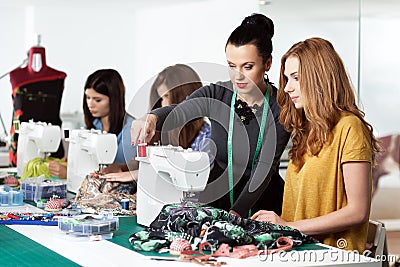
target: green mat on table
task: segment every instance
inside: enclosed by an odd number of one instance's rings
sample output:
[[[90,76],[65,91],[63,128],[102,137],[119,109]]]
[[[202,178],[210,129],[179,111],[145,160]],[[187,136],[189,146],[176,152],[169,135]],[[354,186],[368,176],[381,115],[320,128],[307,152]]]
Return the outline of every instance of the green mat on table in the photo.
[[[79,265],[53,251],[30,239],[8,227],[5,225],[0,225],[0,266],[79,266]],[[131,250],[133,249],[128,239],[131,234],[144,229],[145,228],[137,224],[136,216],[132,216],[128,217],[119,217],[119,229],[114,234],[113,238],[108,241]],[[315,250],[328,249],[318,244],[306,244],[294,249],[298,251],[307,250]],[[136,251],[142,255],[152,257],[178,257],[167,253]]]
[[[127,217],[119,217],[119,227],[118,231],[114,232],[113,238],[108,240],[109,241],[116,244],[137,252],[142,255],[152,257],[172,257],[176,258],[178,256],[172,255],[169,253],[159,253],[151,251],[150,252],[142,251],[137,251],[133,249],[131,244],[129,241],[129,237],[132,233],[140,231],[146,227],[137,224],[137,220],[136,216],[129,216]]]
[[[4,225],[0,225],[0,265],[3,266],[79,266],[79,265],[55,252],[30,239],[8,227]]]

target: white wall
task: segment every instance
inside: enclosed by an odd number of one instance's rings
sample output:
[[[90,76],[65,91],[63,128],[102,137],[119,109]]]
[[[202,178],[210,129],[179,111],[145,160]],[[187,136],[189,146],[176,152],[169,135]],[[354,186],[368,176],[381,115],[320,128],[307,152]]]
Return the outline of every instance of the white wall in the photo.
[[[330,41],[338,52],[344,61],[354,86],[356,87],[358,82],[357,78],[358,40],[358,1],[350,0],[321,1],[315,0],[300,1],[283,0],[279,1],[274,1],[269,5],[265,5],[261,7],[262,13],[268,16],[274,21],[275,27],[275,33],[273,41],[274,48],[273,55],[273,65],[270,72],[270,80],[277,82],[279,78],[280,62],[282,56],[294,43],[313,37],[321,37]],[[341,8],[337,8],[338,2],[345,2],[346,5]],[[332,6],[336,6],[338,13],[332,12]]]
[[[50,67],[66,72],[65,88],[61,106],[61,113],[81,111],[84,83],[87,76],[95,70],[101,68],[114,68],[122,74],[127,90],[127,106],[143,84],[165,67],[176,63],[209,62],[225,65],[224,54],[224,45],[229,34],[241,21],[244,17],[259,10],[258,1],[222,0],[183,0],[163,1],[129,0],[113,1],[91,0],[82,1],[22,0],[5,1],[0,0],[0,24],[3,28],[0,38],[1,45],[0,54],[0,75],[16,68],[25,58],[29,48],[37,44],[37,33],[42,35],[41,45],[45,47],[47,63]],[[12,117],[11,85],[7,76],[0,81],[0,110],[9,132]],[[143,94],[142,107],[134,110],[140,115],[147,110],[147,96]]]
[[[16,0],[13,7],[0,2],[0,25],[10,25],[2,29],[11,29],[0,35],[2,46],[0,53],[1,62],[0,73],[8,72],[15,68],[25,57],[30,47],[37,45],[37,35],[41,34],[42,40],[41,45],[46,48],[46,55],[47,65],[67,73],[64,92],[61,107],[61,112],[68,112],[81,111],[83,92],[83,87],[86,77],[95,70],[101,68],[116,68],[124,78],[127,84],[132,84],[132,45],[134,32],[132,30],[134,12],[131,8],[126,9],[121,5],[106,5],[96,9],[93,5],[81,3],[81,1],[70,3],[55,3],[51,1],[32,1],[33,5],[28,5],[21,1]],[[7,76],[0,81],[1,113],[8,129],[11,124],[12,109],[11,94],[11,85]]]
[[[367,118],[371,122],[380,137],[381,136],[396,133],[400,133],[400,114],[398,109],[400,96],[399,83],[398,79],[399,75],[398,66],[400,62],[399,48],[400,38],[400,9],[399,7],[397,17],[393,17],[382,19],[382,16],[366,17],[363,22],[363,28],[361,58],[361,89],[361,95]]]
[[[141,99],[132,112],[139,117],[147,108],[147,96],[142,92],[136,95],[140,88],[163,68],[174,63],[208,62],[225,65],[224,46],[229,33],[240,23],[243,17],[259,10],[258,1],[224,0],[179,0],[167,1],[155,0],[153,8],[144,0],[122,0],[118,1],[88,0],[84,1],[20,0],[7,1],[0,0],[0,23],[4,26],[0,35],[0,75],[10,71],[22,63],[29,48],[37,44],[37,33],[42,35],[42,44],[46,49],[47,62],[49,66],[66,72],[65,88],[61,108],[61,113],[81,111],[83,87],[86,77],[95,70],[101,68],[116,68],[124,78],[127,89],[127,106],[133,98]],[[273,66],[269,78],[277,84],[279,71],[280,57],[293,43],[311,36],[320,36],[331,40],[343,58],[355,86],[358,84],[358,0],[312,1],[314,0],[297,1],[281,0],[262,7],[260,11],[274,19],[276,30],[274,38]],[[399,131],[400,118],[395,111],[397,97],[391,97],[397,94],[394,67],[399,58],[394,53],[399,38],[395,33],[400,25],[400,19],[392,2],[391,7],[384,5],[388,0],[373,8],[368,9],[373,3],[369,0],[363,2],[362,36],[361,41],[361,102],[366,112],[366,116],[374,125],[379,136]],[[0,110],[8,131],[11,124],[11,87],[8,76],[0,80]],[[387,18],[388,10],[392,11],[391,18]]]
[[[397,79],[398,73],[397,66],[400,61],[398,51],[400,20],[400,2],[389,0],[380,1],[366,0],[336,0],[332,1],[312,0],[295,1],[291,0],[282,0],[276,1],[272,0],[270,4],[261,7],[261,12],[272,18],[276,27],[274,42],[273,64],[270,74],[271,81],[278,81],[281,56],[296,42],[315,36],[326,38],[334,45],[344,62],[356,90],[359,89],[360,108],[365,112],[366,119],[374,128],[375,135],[379,137],[400,132],[400,116],[397,109],[400,92]],[[400,187],[399,170],[383,177],[378,181],[381,187]],[[361,48],[359,52],[358,44]]]
[[[24,7],[10,6],[2,5],[0,8],[0,24],[4,26],[0,36],[1,49],[0,50],[0,76],[10,71],[20,65],[26,57],[25,38],[25,18],[26,16]],[[7,76],[0,80],[0,111],[8,133],[11,125],[12,108],[11,99],[11,87],[8,76]],[[3,129],[0,124],[0,136],[3,136]]]
[[[132,68],[135,78],[133,82],[134,94],[131,99],[135,101],[130,106],[128,111],[138,117],[147,110],[149,79],[168,66],[179,63],[197,63],[193,66],[205,66],[199,62],[211,63],[212,69],[207,72],[216,72],[222,76],[213,77],[223,79],[228,77],[216,64],[226,66],[226,62],[224,50],[226,41],[232,31],[240,24],[244,17],[259,11],[258,1],[223,0],[217,1],[207,0],[209,1],[194,1],[183,4],[171,5],[155,9],[151,7],[144,8],[135,14],[134,23],[135,40],[133,44],[133,55]],[[195,67],[202,77],[202,70]],[[208,77],[213,73],[203,73]],[[147,82],[147,86],[142,87]]]
[[[372,0],[336,0],[332,1],[312,0],[295,1],[291,0],[281,0],[277,1],[271,0],[271,4],[262,6],[260,11],[274,19],[276,27],[276,33],[274,39],[274,62],[271,72],[272,80],[278,80],[280,59],[283,53],[287,51],[292,44],[310,37],[317,36],[330,40],[343,59],[355,88],[360,92],[360,105],[366,114],[366,119],[373,125],[377,136],[382,136],[400,132],[400,116],[396,109],[399,96],[396,66],[400,59],[397,51],[400,37],[397,33],[400,26],[400,2],[395,0],[376,1]],[[360,74],[360,81],[357,80]]]
[[[400,41],[400,36],[394,33],[399,32],[400,24],[400,8],[396,17],[386,17],[382,20],[382,13],[378,11],[379,16],[374,16],[365,18],[363,24],[363,28],[361,58],[361,97],[367,120],[370,122],[378,136],[383,136],[393,134],[400,134],[400,121],[399,104],[400,94],[398,76],[399,78],[398,67],[400,58],[398,45]],[[379,179],[379,187],[396,187],[400,190],[400,169],[395,167],[393,171]]]
[[[0,75],[17,67],[26,57],[26,52],[37,43],[36,34],[42,34],[42,44],[46,49],[48,66],[67,72],[61,112],[81,112],[83,85],[87,76],[98,68],[116,68],[124,78],[127,89],[127,105],[134,116],[139,116],[147,110],[148,88],[152,77],[168,65],[179,63],[191,63],[208,82],[226,78],[224,47],[228,35],[241,21],[243,17],[260,10],[257,0],[153,0],[150,7],[147,0],[84,0],[55,1],[51,0],[0,0],[0,23],[3,27],[0,36]],[[277,84],[281,56],[294,43],[309,37],[318,36],[329,39],[343,58],[355,87],[359,84],[361,101],[367,119],[374,127],[378,136],[400,132],[400,117],[397,111],[397,102],[400,96],[397,79],[397,64],[400,59],[397,46],[400,37],[397,33],[400,26],[400,2],[396,0],[363,0],[361,12],[361,68],[358,68],[358,0],[336,0],[332,1],[312,0],[271,0],[271,4],[261,7],[261,12],[271,17],[275,24],[273,64],[269,79]],[[0,110],[8,132],[11,124],[12,105],[11,100],[11,86],[7,77],[0,80]],[[361,76],[358,82],[358,69]],[[396,175],[396,184],[400,183]]]

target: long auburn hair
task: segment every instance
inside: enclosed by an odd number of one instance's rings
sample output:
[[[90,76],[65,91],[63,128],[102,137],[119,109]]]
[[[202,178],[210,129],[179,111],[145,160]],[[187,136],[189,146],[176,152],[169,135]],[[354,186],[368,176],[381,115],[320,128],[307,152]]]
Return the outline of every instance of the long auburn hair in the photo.
[[[278,96],[278,103],[281,108],[280,117],[280,121],[287,131],[291,131],[293,146],[289,152],[289,156],[299,172],[304,164],[304,160],[303,156],[308,152],[315,156],[319,153],[325,144],[329,144],[333,139],[332,130],[342,116],[346,114],[353,114],[361,120],[368,130],[370,136],[373,154],[373,165],[375,162],[375,156],[380,150],[379,143],[373,133],[373,128],[364,118],[364,112],[359,109],[356,104],[356,98],[351,83],[341,59],[330,42],[321,38],[311,38],[304,41],[299,42],[292,46],[282,57],[281,62]],[[286,60],[290,57],[296,57],[299,61],[298,77],[301,90],[302,100],[304,104],[304,109],[296,109],[291,100],[288,94],[283,91],[287,83],[287,79],[284,74]]]
[[[192,68],[184,64],[177,64],[164,68],[157,76],[151,87],[149,103],[151,110],[161,107],[161,96],[158,95],[157,88],[163,84],[168,88],[168,92],[170,104],[178,104],[184,100],[192,93],[196,90],[203,86],[198,75]],[[205,122],[204,118],[200,118],[189,122],[179,131],[179,129],[170,131],[168,133],[168,139],[171,144],[178,145],[178,144],[184,148],[190,148],[194,140],[198,135]],[[150,143],[161,142],[161,135],[158,131],[152,139]]]

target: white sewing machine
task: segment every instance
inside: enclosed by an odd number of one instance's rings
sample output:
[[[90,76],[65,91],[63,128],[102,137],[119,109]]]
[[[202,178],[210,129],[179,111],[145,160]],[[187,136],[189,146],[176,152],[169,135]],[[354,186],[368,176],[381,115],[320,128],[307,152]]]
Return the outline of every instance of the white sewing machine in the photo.
[[[210,165],[208,156],[206,152],[193,151],[189,149],[186,150],[180,147],[166,146],[149,146],[147,149],[147,157],[135,157],[140,162],[139,167],[136,210],[137,214],[137,222],[142,225],[147,226],[155,219],[165,204],[180,203],[183,201],[190,200],[193,196],[195,192],[203,191],[206,186],[210,170]]]
[[[17,152],[17,175],[22,176],[24,169],[25,165],[31,160],[38,157],[45,159],[49,154],[58,150],[61,140],[61,131],[60,126],[49,124],[45,122],[35,122],[31,120],[28,122],[22,122],[19,126],[19,122],[14,124],[17,133],[19,133],[18,139]]]
[[[69,137],[65,139],[69,141],[68,156],[67,179],[67,190],[76,193],[79,189],[83,181],[87,175],[93,172],[98,171],[109,164],[113,163],[118,149],[117,138],[115,134],[108,133],[97,130],[87,130],[81,129],[79,130],[71,130],[69,133]]]

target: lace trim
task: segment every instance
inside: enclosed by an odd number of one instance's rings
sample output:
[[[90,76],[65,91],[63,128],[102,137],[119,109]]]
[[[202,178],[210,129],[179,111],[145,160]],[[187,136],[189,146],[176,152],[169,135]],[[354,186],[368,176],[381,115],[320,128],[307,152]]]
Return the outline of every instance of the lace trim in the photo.
[[[262,106],[260,106],[256,104],[252,106],[248,106],[248,104],[240,99],[236,99],[234,107],[235,107],[235,111],[239,116],[241,120],[244,124],[248,125],[253,118],[256,118],[256,116],[260,116],[262,112]]]

